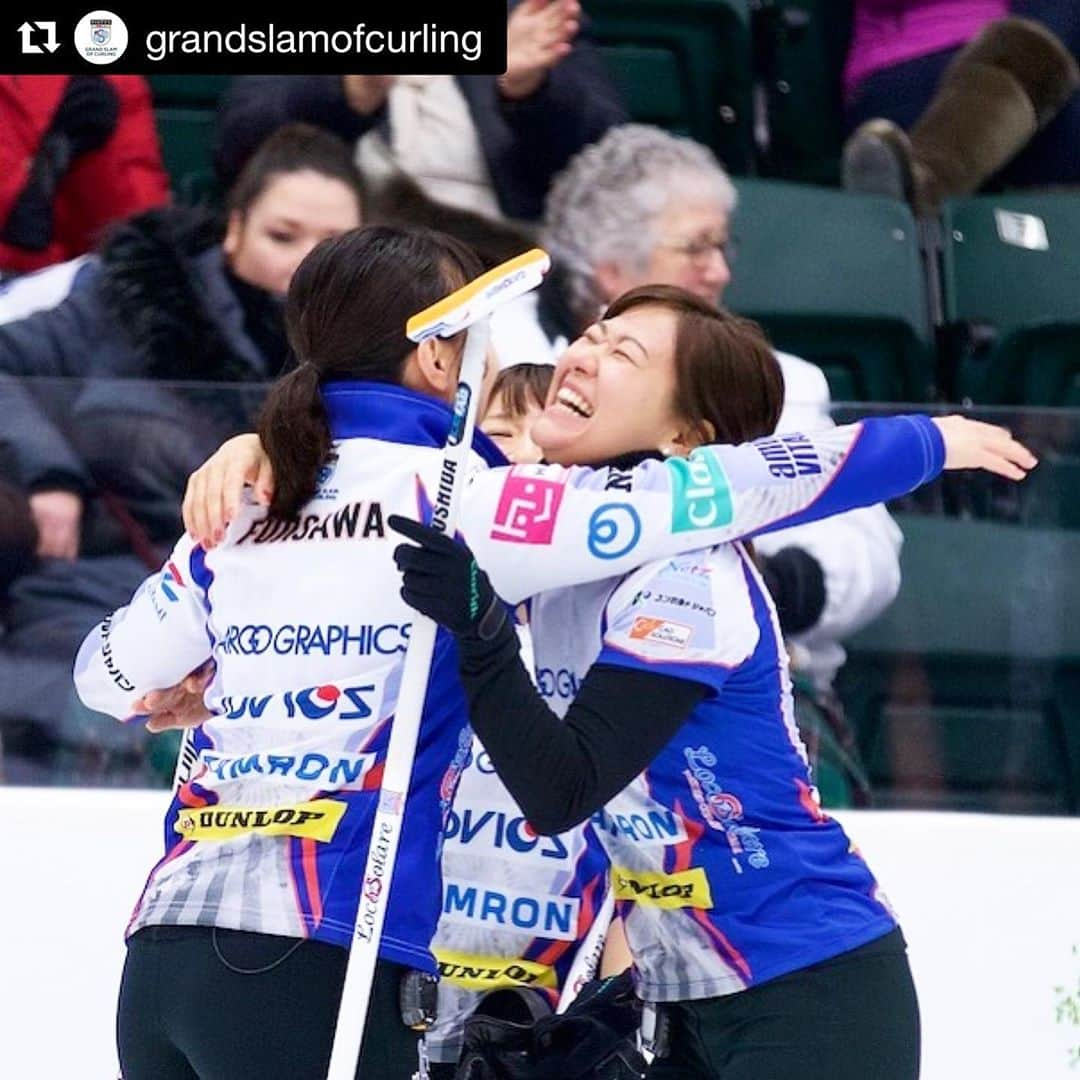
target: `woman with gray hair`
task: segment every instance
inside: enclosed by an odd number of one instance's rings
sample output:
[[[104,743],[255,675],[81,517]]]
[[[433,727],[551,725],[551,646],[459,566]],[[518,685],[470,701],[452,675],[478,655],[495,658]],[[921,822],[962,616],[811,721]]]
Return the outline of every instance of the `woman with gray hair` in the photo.
[[[554,361],[612,299],[631,288],[650,283],[676,285],[719,307],[732,276],[731,220],[738,200],[734,185],[710,150],[692,140],[651,126],[631,124],[617,127],[575,156],[554,182],[546,202],[541,242],[553,257],[553,268],[541,289],[502,309],[493,321],[493,339],[502,363]],[[797,667],[821,704],[837,715],[831,684],[846,655],[839,642],[876,617],[894,598],[900,585],[899,552],[903,536],[882,505],[762,537],[756,547]],[[797,357],[777,352],[785,383],[784,405],[777,431],[816,430],[832,426],[828,385],[820,368]]]
[[[545,203],[541,242],[553,257],[553,268],[541,289],[504,308],[502,316],[493,322],[493,336],[502,363],[553,362],[563,350],[618,294],[646,282],[678,285],[718,305],[730,278],[729,220],[737,202],[734,186],[711,152],[699,143],[644,124],[626,124],[615,128],[576,155],[554,181]]]
[[[611,299],[632,287],[631,281],[646,275],[650,281],[681,285],[717,304],[729,280],[729,220],[738,199],[733,184],[709,150],[701,144],[646,125],[633,124],[614,129],[604,138],[583,150],[555,180],[546,203],[542,242],[563,270],[565,298],[576,325],[588,324]]]

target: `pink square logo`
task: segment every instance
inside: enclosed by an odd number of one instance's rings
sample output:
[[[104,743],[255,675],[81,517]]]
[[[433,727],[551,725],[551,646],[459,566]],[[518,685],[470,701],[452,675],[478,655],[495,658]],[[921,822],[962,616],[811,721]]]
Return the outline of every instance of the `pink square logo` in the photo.
[[[564,488],[562,483],[526,475],[521,475],[512,470],[503,486],[491,534],[491,539],[527,544],[551,544]]]

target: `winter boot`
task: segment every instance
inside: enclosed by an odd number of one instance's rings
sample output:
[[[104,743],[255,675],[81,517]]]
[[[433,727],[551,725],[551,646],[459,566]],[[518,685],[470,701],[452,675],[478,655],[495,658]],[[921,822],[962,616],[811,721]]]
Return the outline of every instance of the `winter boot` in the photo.
[[[908,135],[888,120],[876,119],[860,125],[845,144],[843,159],[844,187],[850,190],[907,199],[920,217],[935,217],[945,199],[974,192],[1025,146],[1034,134],[1052,120],[1080,84],[1080,71],[1073,56],[1049,30],[1034,21],[1012,17],[991,23],[952,59],[931,101]]]

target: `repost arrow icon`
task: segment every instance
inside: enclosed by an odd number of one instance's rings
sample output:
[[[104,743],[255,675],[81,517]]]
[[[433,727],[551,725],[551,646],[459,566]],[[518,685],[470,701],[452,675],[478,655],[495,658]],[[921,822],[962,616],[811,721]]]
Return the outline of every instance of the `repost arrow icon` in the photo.
[[[18,29],[22,39],[21,51],[25,54],[33,54],[42,52],[41,47],[33,43],[31,39],[34,31],[34,26],[28,22],[24,22]]]

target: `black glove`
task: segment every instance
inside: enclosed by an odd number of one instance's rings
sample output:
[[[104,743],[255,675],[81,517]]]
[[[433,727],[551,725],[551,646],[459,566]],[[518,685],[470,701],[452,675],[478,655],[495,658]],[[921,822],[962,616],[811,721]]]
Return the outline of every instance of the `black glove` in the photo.
[[[785,637],[803,632],[814,626],[821,617],[827,599],[824,572],[816,559],[803,549],[793,546],[782,549],[771,557],[759,557],[763,578],[776,607],[781,630]]]
[[[60,103],[38,146],[24,186],[4,223],[2,239],[13,246],[38,252],[47,248],[53,237],[53,204],[58,186],[76,157],[103,147],[115,129],[119,114],[119,100],[115,89],[100,76],[75,76],[70,79]]]
[[[473,638],[485,642],[493,641],[510,629],[505,606],[494,590],[486,573],[479,568],[469,548],[433,528],[398,515],[389,515],[387,525],[418,545],[400,544],[395,548],[394,559],[403,576],[402,597],[409,605],[448,629],[460,638]]]

